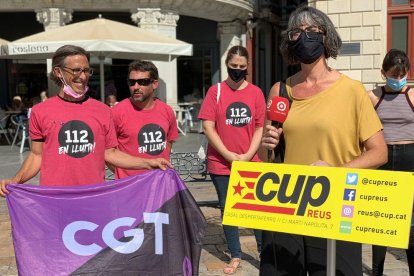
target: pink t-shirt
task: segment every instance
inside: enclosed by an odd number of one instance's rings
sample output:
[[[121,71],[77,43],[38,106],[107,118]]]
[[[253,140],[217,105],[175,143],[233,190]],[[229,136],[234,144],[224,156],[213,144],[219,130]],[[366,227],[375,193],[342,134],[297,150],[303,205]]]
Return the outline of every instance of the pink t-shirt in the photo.
[[[175,114],[171,107],[155,97],[155,106],[151,109],[145,110],[139,109],[132,104],[129,98],[122,101],[111,109],[113,115],[115,127],[119,145],[118,148],[122,151],[134,156],[145,158],[157,158],[161,157],[170,160],[170,152],[167,146],[167,142],[172,142],[178,138],[178,131]],[[116,168],[116,178],[121,178],[139,173],[146,170],[128,170]]]
[[[207,120],[215,122],[216,130],[222,141],[228,150],[240,154],[246,153],[250,146],[256,128],[263,127],[266,107],[264,95],[260,88],[250,83],[242,90],[233,91],[225,82],[222,82],[220,96],[217,104],[217,84],[213,86],[209,89],[201,107],[198,118],[202,120]],[[213,147],[209,146],[207,151],[208,171],[213,174],[226,175],[230,175],[230,165]],[[250,161],[259,161],[257,154]]]
[[[67,186],[93,184],[104,182],[105,172],[105,165],[104,154],[106,149],[117,147],[117,142],[112,117],[109,107],[99,101],[89,98],[82,102],[78,103],[68,102],[56,96],[33,107],[31,113],[29,131],[31,139],[43,141],[42,159],[40,175],[40,184],[50,186]]]

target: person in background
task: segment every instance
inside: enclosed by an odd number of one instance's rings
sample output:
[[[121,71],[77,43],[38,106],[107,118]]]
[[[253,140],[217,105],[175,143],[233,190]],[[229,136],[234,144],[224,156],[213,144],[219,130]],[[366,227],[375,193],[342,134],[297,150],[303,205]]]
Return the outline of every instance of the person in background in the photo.
[[[264,95],[261,89],[245,80],[249,59],[247,49],[241,46],[234,46],[229,49],[225,62],[227,67],[228,76],[225,81],[210,87],[200,109],[198,117],[202,122],[204,132],[208,140],[207,162],[210,175],[217,192],[221,211],[223,215],[228,189],[233,189],[228,186],[232,161],[259,161],[257,153],[260,143],[266,109]],[[225,274],[234,274],[241,263],[241,250],[238,227],[223,225],[224,232],[232,260],[224,269]],[[261,249],[261,231],[254,229],[259,253]]]
[[[48,98],[48,96],[47,91],[42,91],[39,96],[40,96],[41,103],[42,102],[43,102],[47,100]]]
[[[300,64],[300,71],[286,80],[287,93],[293,101],[283,128],[275,128],[267,119],[259,152],[260,159],[268,162],[268,152],[276,147],[283,130],[286,143],[284,163],[289,164],[373,169],[387,162],[387,151],[382,132],[382,127],[363,85],[359,82],[351,79],[327,65],[327,58],[336,58],[341,45],[341,40],[333,24],[326,14],[312,7],[301,6],[292,13],[289,19],[287,30],[282,35],[280,49],[289,64]],[[260,268],[260,275],[294,275],[301,276],[326,275],[327,251],[327,239],[286,233],[274,232],[274,249],[263,253]],[[336,241],[336,275],[362,275],[362,246],[358,243]],[[268,100],[279,95],[280,81],[271,88]],[[268,254],[276,254],[269,258]]]
[[[129,64],[127,81],[130,91],[131,97],[124,100],[112,108],[116,134],[118,141],[118,149],[131,155],[144,158],[157,158],[161,157],[170,160],[170,153],[174,142],[178,137],[178,131],[175,114],[170,106],[155,97],[155,92],[158,87],[158,69],[151,61],[138,60]],[[131,170],[120,168],[116,168],[115,174],[116,178],[121,178],[145,171],[146,170]]]
[[[386,55],[383,60],[381,73],[386,80],[386,84],[375,89],[369,92],[370,99],[376,110],[384,129],[384,135],[388,150],[388,163],[378,168],[384,170],[403,171],[414,172],[414,90],[407,86],[407,78],[410,67],[410,62],[408,56],[402,51],[395,49],[391,49]],[[387,247],[373,245],[372,268],[372,275],[375,276],[383,275],[384,265]],[[410,235],[409,246],[406,252],[410,275],[414,275],[414,233],[412,224]]]
[[[110,107],[112,108],[114,106],[119,103],[117,100],[117,99],[116,95],[110,94],[112,95],[108,95],[105,100],[106,104]]]
[[[16,115],[16,122],[19,123],[23,123],[27,121],[28,117],[28,111],[27,107],[23,101],[22,97],[18,95],[17,95],[13,97],[11,107],[7,110],[12,111],[14,111]]]
[[[34,106],[31,111],[29,132],[32,143],[31,151],[24,161],[21,167],[13,178],[0,180],[0,196],[8,195],[7,184],[24,183],[32,178],[40,171],[40,185],[57,186],[68,186],[94,184],[104,182],[105,172],[105,162],[117,167],[128,169],[145,169],[156,168],[165,169],[172,166],[165,158],[147,159],[132,156],[117,150],[118,143],[116,138],[115,129],[109,107],[104,104],[85,95],[88,89],[88,81],[93,72],[89,65],[89,54],[82,48],[71,45],[66,45],[59,48],[55,53],[52,60],[52,70],[50,77],[60,88],[58,95]]]
[[[24,105],[22,99],[22,97],[18,95],[17,95],[13,97],[11,107],[8,109],[11,111],[22,111],[23,113]]]

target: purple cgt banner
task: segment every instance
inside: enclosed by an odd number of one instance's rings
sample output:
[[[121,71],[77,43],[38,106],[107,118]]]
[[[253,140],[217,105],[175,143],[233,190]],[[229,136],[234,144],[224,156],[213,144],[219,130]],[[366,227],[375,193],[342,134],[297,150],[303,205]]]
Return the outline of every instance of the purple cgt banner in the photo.
[[[202,243],[206,222],[193,197],[174,170],[154,170],[146,173],[122,179],[95,185],[64,187],[36,186],[23,184],[7,186],[10,191],[7,199],[12,226],[13,239],[19,275],[174,275],[197,275]]]

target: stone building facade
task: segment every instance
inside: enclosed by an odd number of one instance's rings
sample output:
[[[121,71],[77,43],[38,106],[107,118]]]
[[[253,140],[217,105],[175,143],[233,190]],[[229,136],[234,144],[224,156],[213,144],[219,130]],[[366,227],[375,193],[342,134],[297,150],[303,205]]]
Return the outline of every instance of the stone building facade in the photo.
[[[106,18],[123,22],[170,37],[179,39],[192,44],[194,50],[193,57],[184,57],[168,62],[155,61],[162,81],[158,93],[159,97],[174,106],[186,96],[197,92],[199,97],[203,97],[209,86],[219,81],[223,78],[226,71],[222,70],[225,54],[229,47],[240,44],[246,45],[245,26],[247,19],[251,17],[254,11],[255,0],[237,0],[227,1],[205,0],[161,0],[157,1],[141,0],[9,0],[0,2],[0,23],[4,26],[11,26],[11,29],[0,28],[0,37],[10,41],[38,32],[95,17],[101,14]],[[7,91],[7,97],[4,92],[0,98],[0,102],[7,102],[16,93],[24,93],[18,89],[20,83],[30,87],[30,82],[35,82],[36,78],[31,80],[27,71],[22,64],[33,64],[33,61],[16,60],[10,61],[0,60],[2,86],[1,91]],[[106,66],[115,68],[115,61],[109,60]],[[44,76],[50,71],[50,67],[45,63],[46,68]],[[119,84],[124,92],[127,88],[124,84]],[[39,66],[45,61],[37,61]],[[27,96],[33,96],[34,92]]]
[[[380,72],[383,58],[387,51],[387,38],[386,34],[387,18],[387,0],[368,0],[364,1],[354,0],[332,0],[326,1],[317,0],[313,1],[309,1],[309,5],[317,8],[328,14],[338,31],[344,43],[343,50],[346,52],[341,54],[336,60],[330,60],[329,63],[332,67],[337,69],[354,79],[360,80],[364,84],[367,89],[371,89],[379,83],[384,83]]]
[[[329,63],[332,67],[337,69],[353,78],[361,81],[367,89],[371,89],[378,85],[386,83],[380,72],[384,56],[390,48],[398,48],[407,52],[412,62],[414,58],[412,55],[413,50],[408,41],[406,46],[401,47],[400,43],[394,40],[400,38],[398,32],[404,32],[403,29],[395,28],[392,21],[395,17],[391,17],[392,11],[398,8],[400,13],[397,18],[409,18],[414,12],[414,1],[409,0],[405,1],[377,0],[310,0],[308,4],[321,10],[328,14],[339,32],[344,44],[341,55],[335,60],[330,60]],[[414,29],[412,21],[408,20],[407,31]],[[412,72],[408,79],[409,83],[413,84]],[[405,14],[400,10],[408,10]],[[409,40],[409,35],[405,39]]]
[[[240,44],[247,47],[251,55],[248,80],[258,85],[267,94],[272,84],[294,73],[297,68],[291,68],[284,63],[278,49],[281,31],[285,29],[289,15],[298,5],[305,4],[315,7],[328,14],[341,35],[343,42],[340,56],[336,60],[330,59],[328,64],[353,78],[360,80],[368,90],[384,82],[380,72],[383,57],[389,48],[393,47],[392,38],[396,32],[390,25],[390,7],[406,2],[408,7],[414,8],[414,0],[238,0],[220,1],[216,0],[98,0],[0,0],[0,24],[11,28],[0,28],[0,38],[13,40],[30,34],[95,17],[100,13],[106,18],[119,21],[191,43],[193,47],[193,57],[180,57],[170,62],[155,62],[159,69],[162,82],[157,96],[174,106],[181,101],[191,100],[193,96],[203,98],[209,86],[227,77],[224,63],[226,52],[231,46]],[[30,68],[26,61],[0,61],[0,104],[4,105],[14,95],[29,73],[25,67]],[[107,66],[111,68],[114,75],[115,83],[124,94],[127,89],[125,84],[126,64],[121,61],[109,60]],[[413,59],[414,50],[410,41],[406,49],[412,52],[409,58]],[[412,25],[414,13],[413,13],[408,22]],[[412,37],[408,31],[407,39]],[[410,74],[409,83],[413,81]],[[412,26],[406,30],[413,30]]]

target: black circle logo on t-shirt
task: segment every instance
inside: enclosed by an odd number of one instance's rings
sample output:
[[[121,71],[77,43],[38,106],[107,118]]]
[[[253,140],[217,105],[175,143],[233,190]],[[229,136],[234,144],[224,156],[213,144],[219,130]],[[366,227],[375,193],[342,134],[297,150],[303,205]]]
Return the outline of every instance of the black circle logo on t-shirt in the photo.
[[[63,125],[59,132],[58,138],[60,146],[59,150],[59,154],[65,154],[75,158],[81,158],[85,156],[94,151],[95,145],[94,139],[94,135],[91,129],[88,125],[81,121],[75,120],[67,122]]]
[[[236,127],[242,127],[250,123],[251,119],[251,111],[249,107],[245,104],[241,102],[235,102],[228,106],[228,107],[226,111],[226,124],[228,125],[232,125]]]
[[[141,128],[138,134],[138,153],[145,153],[156,156],[163,152],[166,148],[166,136],[164,131],[162,127],[156,124],[147,124]]]

